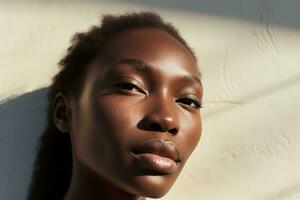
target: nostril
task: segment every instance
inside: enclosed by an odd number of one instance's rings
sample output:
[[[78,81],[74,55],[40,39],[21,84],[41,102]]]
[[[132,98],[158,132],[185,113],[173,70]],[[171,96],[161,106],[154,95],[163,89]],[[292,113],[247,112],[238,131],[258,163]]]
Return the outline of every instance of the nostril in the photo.
[[[157,123],[152,123],[150,126],[151,129],[154,130],[158,131],[162,131],[162,127]]]
[[[175,128],[173,128],[169,130],[170,133],[175,134],[177,133],[177,129]]]

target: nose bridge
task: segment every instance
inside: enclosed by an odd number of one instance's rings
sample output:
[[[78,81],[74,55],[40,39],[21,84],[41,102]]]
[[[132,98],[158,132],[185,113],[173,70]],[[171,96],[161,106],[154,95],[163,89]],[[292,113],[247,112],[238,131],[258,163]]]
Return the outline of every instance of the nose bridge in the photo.
[[[175,108],[174,105],[175,105],[173,101],[172,97],[170,97],[166,91],[162,90],[160,90],[150,98],[150,108],[147,116],[145,120],[146,120],[146,126],[152,130],[155,129],[155,131],[160,131],[164,132],[177,133],[179,128],[178,126]]]
[[[174,113],[174,108],[172,108],[173,106],[172,98],[168,97],[167,93],[165,91],[161,91],[159,95],[155,95],[154,97],[154,101],[153,112],[160,116],[161,118],[165,118],[169,120],[170,120],[173,118],[175,118]]]

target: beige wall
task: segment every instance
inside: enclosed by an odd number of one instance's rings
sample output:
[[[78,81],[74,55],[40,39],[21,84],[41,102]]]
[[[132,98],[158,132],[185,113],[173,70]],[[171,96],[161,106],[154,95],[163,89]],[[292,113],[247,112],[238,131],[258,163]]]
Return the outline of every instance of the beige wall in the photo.
[[[239,200],[293,200],[300,199],[300,59],[300,2],[296,0],[276,1],[260,0],[252,1],[240,0],[216,1],[158,1],[131,1],[103,1],[72,1],[72,3],[55,1],[34,1],[5,3],[0,1],[0,100],[35,90],[49,85],[50,79],[57,71],[56,64],[67,48],[71,37],[75,32],[82,31],[99,22],[102,13],[118,13],[126,11],[151,10],[158,11],[165,19],[174,23],[196,52],[203,75],[204,90],[203,131],[202,139],[171,191],[161,199],[168,200],[182,199],[197,200],[218,200],[222,199]],[[3,137],[8,122],[3,123],[4,110],[0,103],[0,133]],[[14,195],[0,177],[0,195],[6,192],[9,197]],[[7,173],[2,171],[2,177],[12,172],[7,169]]]

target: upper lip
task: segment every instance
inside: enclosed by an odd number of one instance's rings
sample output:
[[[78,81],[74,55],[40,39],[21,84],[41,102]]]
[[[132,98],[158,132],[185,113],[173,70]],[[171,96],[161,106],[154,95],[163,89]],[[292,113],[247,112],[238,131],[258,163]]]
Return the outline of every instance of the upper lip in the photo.
[[[180,162],[180,154],[177,147],[176,146],[173,142],[169,141],[165,141],[161,139],[151,139],[135,147],[132,152],[135,154],[150,153],[154,154],[171,159],[176,162]]]

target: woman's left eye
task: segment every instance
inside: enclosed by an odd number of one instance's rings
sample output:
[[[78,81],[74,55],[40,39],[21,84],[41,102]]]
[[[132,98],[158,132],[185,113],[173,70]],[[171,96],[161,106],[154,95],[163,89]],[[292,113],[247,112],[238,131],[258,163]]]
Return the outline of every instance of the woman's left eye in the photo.
[[[122,83],[119,83],[114,85],[122,89],[130,90],[137,89],[137,87],[133,84],[126,82]]]
[[[187,105],[198,109],[201,108],[202,108],[202,104],[197,100],[195,100],[192,98],[191,98],[185,97],[187,98],[182,98],[175,101],[178,102],[179,102]]]

